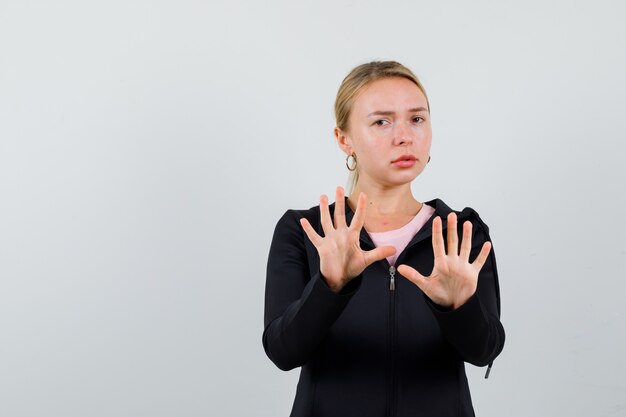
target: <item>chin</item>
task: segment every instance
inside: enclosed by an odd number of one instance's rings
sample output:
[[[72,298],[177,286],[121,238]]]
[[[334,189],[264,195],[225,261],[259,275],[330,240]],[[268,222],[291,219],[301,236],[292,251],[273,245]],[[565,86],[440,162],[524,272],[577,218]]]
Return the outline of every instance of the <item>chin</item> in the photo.
[[[387,183],[392,186],[400,186],[412,183],[418,175],[413,175],[409,176],[406,176],[402,178],[397,177],[389,180]]]
[[[408,170],[398,173],[398,174],[397,178],[401,178],[404,180],[412,181],[419,176],[422,172],[423,171],[423,167],[415,167],[412,169]]]

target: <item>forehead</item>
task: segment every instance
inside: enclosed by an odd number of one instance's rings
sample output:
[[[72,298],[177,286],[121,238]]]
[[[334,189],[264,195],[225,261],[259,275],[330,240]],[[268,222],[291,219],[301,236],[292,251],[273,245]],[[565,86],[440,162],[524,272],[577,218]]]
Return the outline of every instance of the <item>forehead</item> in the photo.
[[[416,84],[406,78],[398,77],[391,77],[374,81],[363,88],[357,96],[354,102],[354,112],[358,114],[368,114],[373,111],[400,111],[412,108],[421,107],[427,107],[427,102],[426,98]]]

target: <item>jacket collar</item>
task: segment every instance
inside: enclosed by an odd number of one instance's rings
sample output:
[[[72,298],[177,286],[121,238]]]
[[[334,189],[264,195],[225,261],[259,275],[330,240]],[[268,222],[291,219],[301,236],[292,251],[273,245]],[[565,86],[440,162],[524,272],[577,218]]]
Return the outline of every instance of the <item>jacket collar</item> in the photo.
[[[432,222],[436,216],[440,216],[442,220],[442,227],[445,231],[447,227],[447,217],[449,213],[453,211],[449,206],[440,199],[437,198],[423,203],[435,208],[435,212],[433,214],[408,244],[407,247],[426,239],[432,237]],[[366,230],[362,227],[360,234],[360,240],[368,245],[373,249],[375,246]],[[347,224],[351,224],[354,213],[347,203],[347,195],[344,199],[345,212]],[[463,220],[470,217],[470,211],[464,210],[460,213],[457,212],[458,220]],[[329,207],[330,214],[333,215],[335,203],[332,203]]]

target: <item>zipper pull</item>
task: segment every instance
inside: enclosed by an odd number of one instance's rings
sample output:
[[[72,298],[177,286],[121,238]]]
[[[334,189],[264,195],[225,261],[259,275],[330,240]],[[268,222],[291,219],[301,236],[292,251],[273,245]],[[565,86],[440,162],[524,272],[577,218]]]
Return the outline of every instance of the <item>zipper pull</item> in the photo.
[[[488,366],[486,373],[484,378],[487,379],[489,376],[492,366],[493,362],[491,362]]]
[[[395,275],[396,269],[394,266],[390,266],[389,272],[390,274],[390,285],[389,289],[392,291],[396,290],[395,289]]]

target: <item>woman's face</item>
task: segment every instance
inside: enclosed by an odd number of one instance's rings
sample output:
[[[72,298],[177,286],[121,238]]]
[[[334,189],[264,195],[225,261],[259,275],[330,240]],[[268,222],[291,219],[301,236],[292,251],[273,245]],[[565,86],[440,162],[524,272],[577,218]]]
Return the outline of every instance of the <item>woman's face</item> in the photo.
[[[412,82],[402,77],[394,77],[377,80],[368,85],[358,94],[351,110],[348,132],[335,131],[340,146],[347,154],[356,153],[359,172],[359,182],[364,180],[385,187],[395,186],[409,183],[421,173],[428,161],[432,136],[429,111],[426,98],[419,88]]]

